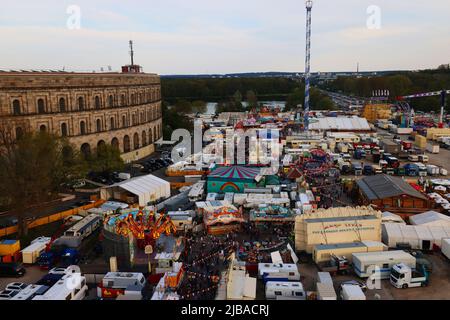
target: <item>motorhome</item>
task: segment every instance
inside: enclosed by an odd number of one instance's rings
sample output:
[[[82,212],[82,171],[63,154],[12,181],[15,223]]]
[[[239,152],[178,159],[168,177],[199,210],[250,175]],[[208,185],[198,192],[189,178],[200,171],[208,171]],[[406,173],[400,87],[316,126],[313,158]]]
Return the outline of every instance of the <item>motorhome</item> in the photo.
[[[70,228],[64,233],[64,236],[71,237],[81,237],[81,239],[83,239],[87,237],[98,228],[100,227],[101,223],[101,219],[98,215],[94,214],[90,214]]]
[[[380,277],[374,276],[381,279],[389,279],[391,269],[395,264],[403,263],[415,269],[416,264],[416,258],[410,254],[402,250],[397,250],[393,251],[382,251],[378,252],[356,253],[352,253],[354,271],[360,278],[367,278],[378,271]]]
[[[86,284],[86,278],[78,274],[69,274],[64,276],[42,295],[37,295],[31,300],[83,300],[88,292],[88,288]]]
[[[296,264],[270,263],[258,263],[258,276],[266,282],[273,281],[300,281],[300,274]]]
[[[112,272],[108,272],[104,277],[101,282],[97,289],[97,296],[103,298],[116,298],[119,294],[124,294],[126,290],[130,288],[134,288],[138,291],[143,289],[146,285],[146,281],[145,276],[141,273]]]
[[[20,300],[24,301],[27,300],[31,300],[35,297],[39,295],[43,295],[49,288],[48,286],[42,285],[38,285],[32,284],[27,287],[19,292],[18,294],[14,296],[11,300]]]
[[[301,282],[280,282],[275,281],[266,283],[266,288],[265,292],[266,296],[266,299],[275,299],[280,300],[287,299],[306,300],[306,293]]]
[[[189,200],[192,202],[200,201],[203,198],[205,190],[204,191],[205,185],[205,181],[198,181],[193,185],[188,194]]]

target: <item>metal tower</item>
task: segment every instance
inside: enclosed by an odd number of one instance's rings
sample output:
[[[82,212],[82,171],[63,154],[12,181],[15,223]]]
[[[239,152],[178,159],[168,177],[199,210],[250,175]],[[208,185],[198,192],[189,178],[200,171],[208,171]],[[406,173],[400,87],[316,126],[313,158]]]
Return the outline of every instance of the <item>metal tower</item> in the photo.
[[[134,55],[133,46],[133,42],[131,39],[129,42],[130,50],[131,62],[131,66],[135,65],[134,64]]]
[[[307,0],[305,4],[306,4],[307,15],[306,16],[306,44],[305,67],[305,90],[304,113],[304,126],[305,130],[308,130],[309,121],[310,99],[310,57],[311,35],[311,14],[313,3],[311,0]]]

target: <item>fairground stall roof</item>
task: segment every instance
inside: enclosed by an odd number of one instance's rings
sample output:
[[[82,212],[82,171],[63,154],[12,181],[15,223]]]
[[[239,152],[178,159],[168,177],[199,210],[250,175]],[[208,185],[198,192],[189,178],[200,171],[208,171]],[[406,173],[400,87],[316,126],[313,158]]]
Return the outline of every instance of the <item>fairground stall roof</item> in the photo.
[[[208,178],[234,179],[256,180],[258,175],[260,175],[261,168],[254,167],[236,166],[229,166],[225,167],[220,167],[212,171],[208,176]]]

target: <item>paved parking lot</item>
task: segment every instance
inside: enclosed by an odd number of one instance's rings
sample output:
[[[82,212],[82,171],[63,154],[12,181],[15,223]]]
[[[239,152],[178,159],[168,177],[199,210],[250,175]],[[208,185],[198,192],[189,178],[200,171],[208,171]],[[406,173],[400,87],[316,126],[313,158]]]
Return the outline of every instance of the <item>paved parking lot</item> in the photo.
[[[9,283],[16,282],[20,282],[28,284],[34,284],[40,280],[43,276],[47,274],[48,271],[44,270],[42,270],[37,266],[28,266],[30,267],[25,266],[26,272],[26,273],[23,277],[17,278],[0,278],[0,290],[3,290]]]
[[[381,280],[381,289],[377,290],[367,290],[365,293],[368,300],[420,300],[424,299],[429,300],[450,300],[450,261],[439,253],[427,254],[426,256],[431,262],[433,266],[433,270],[430,276],[430,284],[426,287],[402,289],[398,289],[392,286],[388,280]],[[302,282],[306,291],[316,291],[316,286],[318,268],[311,262],[306,263],[301,263],[299,267],[300,273],[302,277]],[[338,275],[333,278],[335,287],[337,293],[339,286],[343,281],[352,280],[363,280],[353,274],[347,275]]]

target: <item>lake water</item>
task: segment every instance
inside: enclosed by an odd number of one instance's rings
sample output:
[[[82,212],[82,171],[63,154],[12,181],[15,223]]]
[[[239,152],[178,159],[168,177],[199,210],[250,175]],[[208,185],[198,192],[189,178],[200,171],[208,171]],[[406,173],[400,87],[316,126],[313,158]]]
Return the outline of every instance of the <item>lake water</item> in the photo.
[[[280,107],[282,111],[285,107],[286,102],[284,101],[263,101],[259,102],[265,105],[275,107]],[[215,114],[218,103],[214,102],[208,102],[207,105],[207,109],[206,114]],[[242,102],[243,106],[247,107],[247,102]]]

